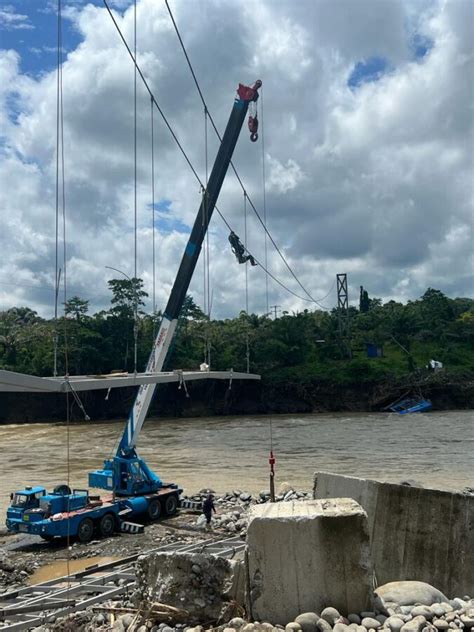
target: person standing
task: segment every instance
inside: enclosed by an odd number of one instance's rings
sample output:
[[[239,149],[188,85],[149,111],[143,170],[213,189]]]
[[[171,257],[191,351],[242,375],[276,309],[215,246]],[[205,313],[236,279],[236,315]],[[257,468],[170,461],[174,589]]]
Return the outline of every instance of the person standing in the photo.
[[[203,503],[203,514],[205,515],[206,519],[206,526],[210,526],[212,514],[212,512],[216,513],[216,511],[214,503],[214,496],[211,494],[209,494]]]

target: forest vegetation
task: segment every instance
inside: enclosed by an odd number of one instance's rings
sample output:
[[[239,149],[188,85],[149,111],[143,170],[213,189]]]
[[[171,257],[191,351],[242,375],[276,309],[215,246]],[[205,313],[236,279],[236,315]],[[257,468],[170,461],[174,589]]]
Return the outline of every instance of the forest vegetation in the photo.
[[[331,384],[330,389],[379,384],[386,382],[403,384],[409,376],[426,375],[428,362],[433,359],[443,363],[443,374],[451,379],[472,383],[474,368],[474,300],[467,298],[449,298],[438,290],[429,288],[419,299],[402,303],[371,298],[361,287],[359,308],[349,307],[348,335],[341,334],[340,314],[336,308],[331,311],[307,310],[292,313],[284,312],[277,318],[242,312],[235,318],[210,321],[189,295],[185,300],[174,342],[166,360],[165,369],[197,370],[205,358],[205,347],[209,345],[212,369],[247,371],[247,340],[250,372],[261,374],[264,383],[274,391],[280,385],[294,385],[295,398],[309,385]],[[27,307],[16,307],[0,312],[0,368],[43,376],[53,375],[53,337],[58,339],[58,374],[104,374],[118,370],[131,372],[134,368],[134,325],[136,312],[138,327],[138,371],[144,370],[162,313],[148,314],[143,312],[145,294],[142,279],[114,279],[109,282],[111,301],[109,309],[89,315],[89,302],[74,295],[67,301],[63,315],[57,319],[44,319]],[[379,357],[368,357],[368,345],[378,350]]]

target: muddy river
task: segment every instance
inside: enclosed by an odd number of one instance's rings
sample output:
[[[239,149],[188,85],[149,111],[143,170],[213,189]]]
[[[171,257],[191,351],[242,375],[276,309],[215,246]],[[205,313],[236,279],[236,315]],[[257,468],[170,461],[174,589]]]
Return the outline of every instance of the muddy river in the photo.
[[[271,432],[276,459],[276,482],[287,481],[300,489],[311,489],[313,471],[323,470],[396,482],[408,479],[416,480],[423,485],[453,490],[474,485],[474,422],[472,412],[436,412],[402,416],[387,413],[359,414],[319,414],[279,416],[194,418],[190,419],[149,419],[144,427],[138,445],[139,452],[165,482],[178,482],[189,493],[208,486],[220,492],[235,488],[254,492],[268,487],[268,456]],[[68,479],[67,454],[67,427],[61,424],[0,425],[0,520],[2,524],[10,492],[26,485],[43,484],[49,488]],[[124,421],[103,423],[85,423],[71,425],[69,435],[69,478],[71,486],[87,487],[87,471],[101,467],[104,457],[111,455],[124,427]]]

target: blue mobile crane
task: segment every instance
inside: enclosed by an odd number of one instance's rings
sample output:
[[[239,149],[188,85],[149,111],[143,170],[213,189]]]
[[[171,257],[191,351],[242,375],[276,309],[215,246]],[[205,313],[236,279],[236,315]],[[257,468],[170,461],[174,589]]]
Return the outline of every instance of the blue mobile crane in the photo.
[[[164,483],[137,454],[136,444],[158,381],[177,381],[176,375],[163,373],[162,369],[177,326],[178,320],[214,209],[244,121],[250,104],[257,101],[261,81],[259,80],[251,87],[240,85],[188,242],[149,358],[145,373],[136,375],[134,382],[140,386],[115,456],[105,460],[103,468],[89,473],[89,486],[113,492],[109,497],[91,496],[88,490],[72,490],[66,485],[59,485],[50,494],[42,486],[28,487],[11,495],[11,504],[7,511],[6,525],[9,531],[36,534],[48,541],[56,537],[75,537],[82,542],[90,541],[96,529],[104,538],[118,530],[123,519],[145,514],[152,520],[158,519],[162,514],[173,515],[179,507],[181,490],[176,483]],[[60,390],[58,381],[0,371],[0,384],[8,384],[14,390],[39,390],[43,388]],[[63,389],[88,390],[92,388],[106,388],[110,385],[82,377],[63,380]],[[257,116],[250,116],[248,121],[252,142],[257,139]],[[214,377],[211,372],[201,377]],[[244,375],[255,379],[259,376]],[[116,386],[120,378],[114,378]]]

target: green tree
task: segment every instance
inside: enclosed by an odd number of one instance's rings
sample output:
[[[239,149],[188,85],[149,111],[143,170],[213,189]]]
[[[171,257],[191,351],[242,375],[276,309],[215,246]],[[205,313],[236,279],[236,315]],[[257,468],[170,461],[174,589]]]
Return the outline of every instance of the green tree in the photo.
[[[65,302],[65,312],[66,316],[72,315],[79,323],[87,313],[89,309],[89,301],[81,299],[77,296],[73,296]]]
[[[112,292],[112,297],[111,302],[113,306],[110,311],[111,315],[134,319],[135,307],[138,313],[139,308],[145,304],[142,299],[149,296],[143,289],[143,279],[134,277],[130,279],[112,279],[108,281],[109,288]]]

